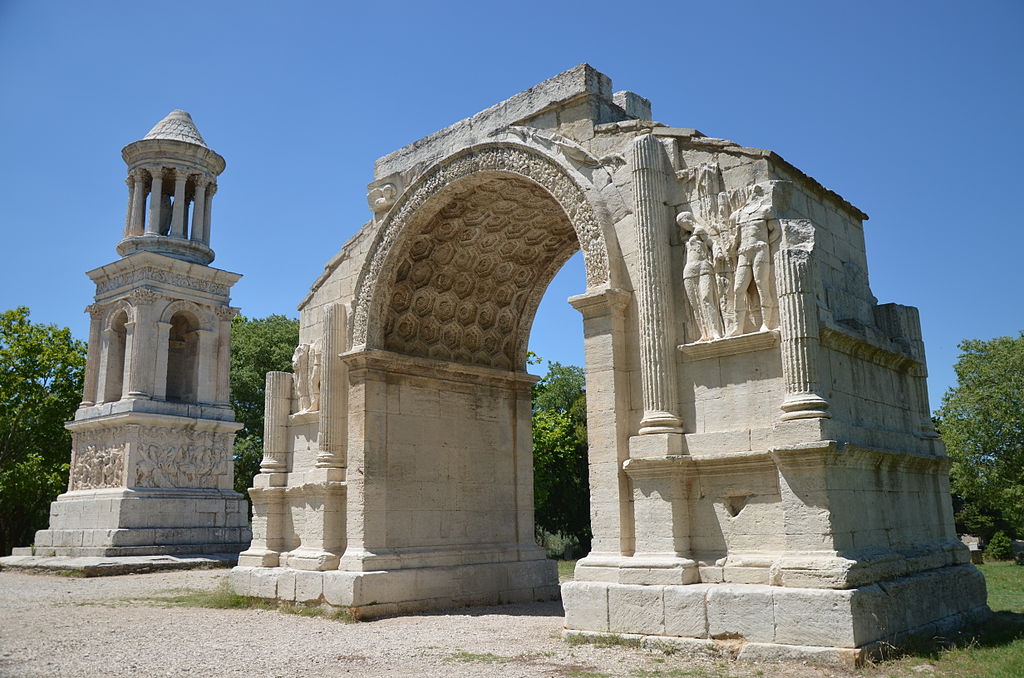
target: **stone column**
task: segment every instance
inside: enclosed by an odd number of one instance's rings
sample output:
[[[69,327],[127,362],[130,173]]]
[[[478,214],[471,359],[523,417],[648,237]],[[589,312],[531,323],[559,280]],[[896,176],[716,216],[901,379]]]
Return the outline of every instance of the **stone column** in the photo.
[[[238,309],[227,306],[222,306],[214,309],[219,321],[217,348],[218,353],[217,358],[215,403],[219,405],[230,406],[230,383],[229,379],[230,369],[231,322]]]
[[[633,553],[633,517],[630,485],[621,465],[628,457],[628,409],[629,376],[625,367],[627,350],[626,339],[625,314],[631,295],[628,291],[606,289],[571,297],[568,301],[583,315],[585,360],[587,387],[588,456],[592,537],[592,552],[581,561],[580,569],[591,565],[616,567],[618,557]]]
[[[135,326],[130,351],[126,350],[125,360],[127,397],[135,399],[140,398],[149,398],[152,393],[154,380],[155,358],[153,344],[156,319],[153,315],[155,302],[161,297],[158,293],[147,289],[138,289],[132,293],[131,298],[135,311]]]
[[[87,358],[84,377],[83,399],[79,407],[89,407],[97,404],[97,389],[99,376],[102,335],[102,323],[103,311],[98,305],[92,304],[85,309],[90,315],[90,327],[87,351]]]
[[[132,219],[132,211],[134,203],[134,196],[136,189],[136,185],[130,172],[125,181],[128,187],[128,200],[124,226],[123,237],[128,237],[131,235]]]
[[[133,320],[129,320],[125,326],[125,341],[123,367],[121,382],[121,392],[118,400],[128,398],[130,389],[132,376],[134,372],[132,365],[138,343],[136,340],[136,330],[138,323]]]
[[[184,238],[186,226],[185,221],[185,208],[186,204],[185,195],[186,184],[188,176],[185,172],[180,169],[175,169],[175,184],[174,203],[172,209],[172,220],[169,235],[179,238]]]
[[[151,170],[152,178],[152,184],[150,194],[150,200],[149,219],[145,233],[148,235],[159,235],[160,227],[162,204],[162,168],[157,168]]]
[[[781,349],[783,372],[786,394],[781,407],[783,413],[780,417],[781,421],[832,417],[827,411],[829,404],[820,394],[819,375],[817,361],[820,348],[818,320],[810,253],[803,250],[783,249],[776,254],[775,267],[780,309]]]
[[[623,466],[631,481],[636,523],[635,552],[632,558],[620,568],[618,582],[624,584],[675,585],[696,583],[700,578],[696,562],[689,558],[691,525],[687,506],[688,478],[692,478],[694,462],[690,456],[675,455],[652,458],[630,458]]]
[[[260,473],[254,480],[258,485],[248,490],[253,504],[252,528],[252,540],[248,549],[239,554],[238,565],[254,567],[277,567],[280,562],[280,551],[284,548],[283,533],[285,510],[285,488],[281,486],[273,486],[261,483],[267,477]]]
[[[374,554],[387,550],[386,492],[387,472],[387,402],[386,373],[381,367],[371,364],[364,352],[345,355],[350,385],[347,427],[346,465],[349,471],[347,475],[347,509],[345,513],[347,544],[338,569],[350,571],[370,571],[382,568],[374,560]]]
[[[202,240],[203,244],[209,245],[211,233],[212,199],[217,190],[217,184],[211,181],[206,190],[206,197],[204,211],[203,233]]]
[[[190,235],[191,240],[201,242],[205,240],[206,225],[205,221],[206,207],[206,191],[207,179],[200,174],[197,178],[193,199],[193,212],[192,225]]]
[[[288,417],[290,408],[292,385],[292,374],[287,372],[271,371],[266,374],[265,409],[264,453],[260,467],[262,473],[286,472],[288,465],[287,461],[288,453],[287,437],[288,433]]]
[[[638,254],[639,273],[636,288],[639,328],[641,381],[644,412],[639,433],[682,433],[678,409],[675,347],[671,337],[675,327],[670,273],[668,224],[669,216],[665,200],[666,182],[664,151],[656,137],[648,134],[637,138],[631,149],[635,226]]]
[[[167,375],[169,344],[169,334],[172,327],[171,323],[156,322],[156,335],[154,347],[155,357],[153,398],[157,400],[166,400]]]
[[[317,468],[344,468],[346,464],[345,459],[345,424],[347,404],[347,382],[345,365],[338,357],[346,348],[346,310],[342,304],[335,303],[328,306],[325,310],[323,318],[322,366],[320,392],[319,451],[315,464]]]
[[[145,169],[137,168],[129,175],[134,182],[134,189],[132,193],[132,199],[129,209],[129,218],[128,235],[133,236],[138,236],[144,233],[145,211],[146,181],[148,172]]]
[[[198,337],[198,382],[196,390],[197,403],[213,403],[215,398],[217,375],[215,369],[217,358],[216,332],[208,329],[196,329]]]

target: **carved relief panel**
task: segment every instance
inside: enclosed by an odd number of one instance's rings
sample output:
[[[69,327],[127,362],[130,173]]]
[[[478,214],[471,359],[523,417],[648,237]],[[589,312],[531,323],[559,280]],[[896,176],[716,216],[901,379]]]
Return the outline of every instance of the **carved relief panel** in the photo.
[[[294,394],[296,402],[296,408],[295,413],[318,412],[320,408],[321,380],[323,357],[322,340],[318,339],[314,342],[299,344],[294,351],[292,359]]]
[[[108,429],[77,432],[73,434],[73,453],[69,484],[69,491],[122,487],[124,479],[124,468],[127,445],[122,427]]]
[[[684,287],[689,308],[692,333],[690,341],[705,341],[779,328],[778,300],[774,282],[773,257],[780,236],[775,203],[776,182],[763,182],[727,190],[718,163],[705,163],[676,174],[684,182],[689,196],[689,209],[678,213],[676,220],[685,244]]]
[[[133,486],[148,488],[187,488],[216,489],[221,487],[221,479],[231,474],[231,446],[232,434],[166,427],[145,426],[140,429],[139,444],[139,457],[131,479]]]

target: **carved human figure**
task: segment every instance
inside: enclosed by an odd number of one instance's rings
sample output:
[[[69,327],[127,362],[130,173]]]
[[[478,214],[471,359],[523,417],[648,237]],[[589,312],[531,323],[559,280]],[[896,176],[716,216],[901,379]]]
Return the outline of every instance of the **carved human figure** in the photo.
[[[697,225],[694,215],[690,212],[682,212],[677,217],[677,222],[685,238],[686,259],[683,271],[684,289],[695,321],[700,333],[699,341],[707,341],[720,338],[724,335],[715,268],[715,246],[705,229]]]
[[[309,349],[308,385],[309,401],[309,411],[319,411],[320,407],[322,365],[323,358],[322,341],[318,339]]]
[[[292,360],[294,387],[297,403],[297,412],[303,412],[308,411],[310,404],[310,396],[307,376],[309,365],[309,344],[299,344],[296,348],[293,354]]]
[[[759,297],[762,322],[760,329],[766,330],[777,325],[777,303],[771,289],[771,262],[770,247],[778,237],[777,229],[771,228],[772,210],[771,198],[761,185],[754,185],[747,201],[729,217],[736,225],[736,235],[734,245],[736,256],[736,267],[734,281],[735,324],[730,333],[736,335],[745,333],[750,314],[747,296],[749,287],[753,284]]]

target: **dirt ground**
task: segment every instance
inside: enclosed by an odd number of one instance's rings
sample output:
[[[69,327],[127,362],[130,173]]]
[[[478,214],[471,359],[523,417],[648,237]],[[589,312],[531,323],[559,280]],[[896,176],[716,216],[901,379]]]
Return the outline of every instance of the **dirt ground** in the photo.
[[[210,609],[170,605],[154,599],[184,590],[214,590],[224,584],[226,570],[205,570],[90,578],[0,572],[0,676],[176,676],[189,675],[266,677],[401,676],[452,678],[460,676],[546,676],[583,678],[705,676],[713,677],[780,676],[803,678],[858,675],[850,670],[799,664],[759,664],[617,646],[569,645],[561,639],[562,611],[559,602],[474,608],[353,623],[259,609]]]

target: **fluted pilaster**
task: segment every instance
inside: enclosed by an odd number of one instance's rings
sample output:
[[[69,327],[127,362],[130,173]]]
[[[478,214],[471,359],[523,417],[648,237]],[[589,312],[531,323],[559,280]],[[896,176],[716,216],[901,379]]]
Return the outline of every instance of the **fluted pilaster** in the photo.
[[[95,304],[89,306],[85,309],[90,315],[90,327],[84,378],[83,399],[78,407],[89,407],[97,403],[97,390],[100,362],[102,335],[102,324],[103,312],[101,307]]]
[[[818,370],[817,359],[820,348],[818,321],[810,254],[804,250],[782,249],[775,256],[776,277],[780,308],[782,364],[786,393],[782,406],[781,420],[813,418],[827,418],[831,416],[827,411],[829,403],[819,395]]]
[[[323,341],[322,370],[320,388],[320,423],[319,427],[320,449],[315,466],[322,468],[340,468],[345,466],[345,445],[346,433],[344,429],[345,411],[347,403],[347,386],[345,376],[346,367],[339,359],[339,354],[345,351],[346,325],[347,321],[345,307],[341,304],[330,304],[325,310],[323,322]]]
[[[635,293],[638,307],[641,381],[644,412],[640,427],[640,434],[682,432],[678,409],[676,366],[672,336],[675,327],[671,290],[669,250],[669,215],[666,203],[666,176],[664,151],[659,141],[652,135],[643,135],[634,142],[631,152],[639,277]]]
[[[292,386],[292,373],[272,371],[266,374],[265,405],[264,455],[260,467],[261,472],[266,473],[283,472],[287,471],[287,445],[288,423]]]

